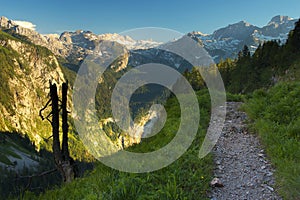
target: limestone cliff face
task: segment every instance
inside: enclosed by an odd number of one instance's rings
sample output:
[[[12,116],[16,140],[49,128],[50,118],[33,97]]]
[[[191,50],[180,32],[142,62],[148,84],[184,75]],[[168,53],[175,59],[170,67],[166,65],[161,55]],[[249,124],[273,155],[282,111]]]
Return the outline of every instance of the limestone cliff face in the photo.
[[[49,86],[49,81],[56,82],[59,86],[65,81],[64,76],[56,58],[50,51],[45,48],[21,41],[5,34],[1,32],[0,48],[10,53],[4,57],[13,62],[4,64],[0,68],[5,69],[10,69],[12,75],[7,77],[7,86],[6,91],[1,91],[2,94],[8,94],[8,102],[0,101],[0,131],[6,131],[10,132],[15,131],[23,134],[27,134],[37,147],[44,142],[44,138],[48,138],[51,133],[50,123],[41,120],[39,116],[39,111],[48,100]]]
[[[37,45],[40,45],[46,47],[54,53],[55,55],[63,57],[73,61],[80,61],[84,59],[86,55],[93,53],[93,50],[98,43],[102,40],[114,40],[112,41],[118,40],[126,42],[128,40],[133,41],[132,39],[125,36],[121,36],[117,34],[110,34],[96,35],[89,31],[78,30],[74,32],[70,32],[64,31],[61,35],[55,34],[48,34],[44,35],[39,33],[34,30],[23,27],[19,25],[14,21],[2,16],[0,19],[0,26],[3,29],[7,29],[16,33],[20,35],[25,36],[32,42]]]
[[[4,30],[21,35],[26,36],[33,44],[11,37],[12,36],[0,40],[0,46],[14,53],[9,59],[13,60],[12,68],[14,75],[7,80],[8,88],[11,97],[9,106],[0,104],[0,131],[6,131],[10,132],[14,131],[28,135],[38,148],[44,144],[49,147],[49,143],[45,141],[51,134],[51,128],[49,123],[41,120],[38,115],[41,108],[47,103],[49,90],[49,80],[56,82],[59,86],[65,81],[63,73],[55,56],[60,56],[76,62],[84,59],[87,54],[92,54],[95,47],[102,41],[106,40],[124,42],[129,41],[132,45],[136,42],[127,36],[121,36],[117,34],[110,34],[96,35],[91,32],[78,30],[74,32],[65,32],[60,35],[54,34],[43,35],[33,30],[17,25],[15,22],[4,17],[0,17],[0,26]],[[116,73],[122,73],[121,71],[127,67],[130,54],[126,50],[110,67]],[[139,136],[136,138],[125,138],[125,145],[128,146],[140,142],[142,131],[142,126],[139,122],[139,125],[135,125],[135,129],[139,129]],[[117,138],[117,142],[121,148],[121,138]]]
[[[151,41],[136,41],[128,36],[123,36],[116,34],[107,34],[97,35],[89,31],[84,31],[80,30],[73,32],[64,32],[60,35],[56,34],[51,34],[43,35],[30,28],[23,27],[14,21],[1,16],[0,21],[0,28],[11,35],[1,32],[3,37],[0,37],[0,48],[6,49],[11,55],[3,55],[3,57],[13,61],[0,67],[4,69],[10,69],[12,73],[5,82],[5,92],[0,91],[8,96],[8,104],[2,103],[0,97],[0,131],[14,131],[28,135],[38,148],[42,145],[49,147],[52,144],[47,141],[51,133],[50,123],[41,120],[39,116],[39,110],[48,102],[49,80],[56,82],[59,86],[65,81],[63,73],[56,58],[58,56],[66,58],[67,62],[79,64],[87,55],[97,53],[97,46],[102,45],[106,45],[104,49],[115,49],[116,42],[126,49],[137,49],[150,48],[158,45],[159,43]],[[136,62],[131,62],[132,66],[142,63],[146,58],[136,56],[140,53],[148,55],[148,51],[139,51],[134,54],[130,51],[121,51],[119,57],[109,66],[112,71],[112,77],[118,77],[126,72],[130,57],[134,56],[138,59],[132,59]],[[153,116],[147,115],[134,125],[131,131],[136,132],[136,137],[125,137],[125,147],[140,142],[142,135],[148,131],[149,127],[143,127],[151,122]],[[111,89],[110,80],[106,80],[100,79],[99,83],[107,82],[109,89],[103,90],[102,94],[107,94]],[[118,147],[122,147],[121,137],[115,140]],[[119,133],[111,131],[113,139]],[[100,103],[105,106],[111,101],[104,101]],[[17,39],[21,35],[27,38]],[[103,51],[101,55],[104,55],[106,51]],[[112,41],[113,43],[106,42],[104,41]],[[102,100],[106,98],[101,97]]]

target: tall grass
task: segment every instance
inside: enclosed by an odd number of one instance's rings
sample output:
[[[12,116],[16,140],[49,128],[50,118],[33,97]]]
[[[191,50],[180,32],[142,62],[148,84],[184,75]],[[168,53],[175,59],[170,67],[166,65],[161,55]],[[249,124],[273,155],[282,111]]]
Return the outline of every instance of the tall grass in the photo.
[[[261,89],[254,92],[252,99],[248,100],[244,108],[253,122],[252,128],[258,133],[261,140],[266,149],[267,154],[270,158],[272,163],[276,169],[276,182],[280,195],[289,200],[296,199],[300,199],[300,83],[281,83],[266,91]]]

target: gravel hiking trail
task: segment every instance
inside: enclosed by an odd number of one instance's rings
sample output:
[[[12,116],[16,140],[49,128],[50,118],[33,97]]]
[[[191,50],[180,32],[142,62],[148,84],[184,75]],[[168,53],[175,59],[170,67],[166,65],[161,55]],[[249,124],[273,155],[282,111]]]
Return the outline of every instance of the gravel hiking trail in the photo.
[[[238,102],[227,102],[227,114],[225,124],[221,135],[213,151],[215,164],[214,175],[216,184],[212,186],[213,188],[209,198],[212,200],[239,200],[237,199],[246,200],[273,200],[282,199],[277,194],[274,188],[274,170],[267,158],[257,136],[248,132],[246,126],[247,114],[239,110],[242,103]]]

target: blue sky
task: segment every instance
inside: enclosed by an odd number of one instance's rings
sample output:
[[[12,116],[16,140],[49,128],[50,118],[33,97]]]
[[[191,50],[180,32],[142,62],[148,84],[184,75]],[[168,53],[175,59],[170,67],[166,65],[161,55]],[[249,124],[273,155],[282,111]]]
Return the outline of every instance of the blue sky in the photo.
[[[233,0],[180,0],[115,0],[105,1],[103,0],[83,1],[74,0],[70,1],[59,0],[44,1],[40,0],[0,1],[0,14],[14,20],[22,20],[29,21],[35,24],[38,32],[45,33],[60,33],[66,30],[79,30],[77,29],[89,30],[98,34],[102,33],[113,32],[118,33],[130,29],[142,27],[160,27],[172,29],[180,32],[185,33],[195,30],[205,33],[211,33],[217,29],[236,22],[243,20],[255,25],[262,26],[268,23],[271,18],[276,15],[287,15],[294,18],[300,18],[300,1],[298,0]]]

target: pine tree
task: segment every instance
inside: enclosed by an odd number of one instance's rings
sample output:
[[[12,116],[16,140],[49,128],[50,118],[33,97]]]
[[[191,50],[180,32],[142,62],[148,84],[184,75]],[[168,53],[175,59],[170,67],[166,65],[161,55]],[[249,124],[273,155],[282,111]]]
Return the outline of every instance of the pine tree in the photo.
[[[250,57],[250,53],[249,49],[247,45],[244,45],[242,52],[243,57]]]
[[[287,44],[288,48],[293,52],[291,53],[296,53],[300,51],[300,18],[295,24],[295,26],[294,30],[292,30],[289,34],[288,41],[287,39]]]

